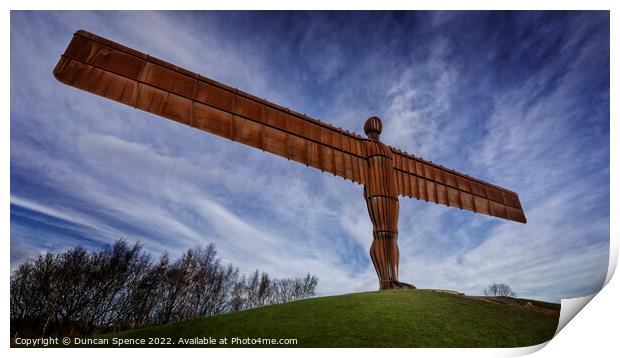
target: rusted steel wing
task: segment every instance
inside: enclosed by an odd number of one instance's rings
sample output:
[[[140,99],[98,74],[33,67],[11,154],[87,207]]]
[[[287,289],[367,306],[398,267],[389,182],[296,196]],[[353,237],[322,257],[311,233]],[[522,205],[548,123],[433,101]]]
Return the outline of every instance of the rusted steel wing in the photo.
[[[80,30],[75,33],[71,41],[54,70],[55,77],[63,83],[148,112],[287,158],[362,184],[367,184],[367,166],[365,139],[359,136],[306,116],[145,54],[90,33]]]
[[[394,161],[394,170],[399,194],[404,196],[436,203],[523,223],[527,221],[518,196],[515,192],[485,182],[406,153],[391,147]]]

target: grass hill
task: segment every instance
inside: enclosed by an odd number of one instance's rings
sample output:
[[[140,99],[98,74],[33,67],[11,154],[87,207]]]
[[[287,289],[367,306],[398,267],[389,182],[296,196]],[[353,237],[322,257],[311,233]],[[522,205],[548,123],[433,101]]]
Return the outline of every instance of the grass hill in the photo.
[[[207,344],[202,346],[248,347],[244,344],[231,344],[232,337],[247,338],[296,338],[297,344],[277,345],[254,344],[253,346],[308,347],[511,347],[535,345],[551,339],[557,327],[560,305],[523,299],[471,297],[445,291],[423,290],[401,290],[372,292],[315,298],[171,324],[109,334],[97,338],[107,338],[112,346],[112,339],[163,338],[162,346],[188,346],[179,343],[179,339],[210,337],[217,340],[228,337],[228,344]]]

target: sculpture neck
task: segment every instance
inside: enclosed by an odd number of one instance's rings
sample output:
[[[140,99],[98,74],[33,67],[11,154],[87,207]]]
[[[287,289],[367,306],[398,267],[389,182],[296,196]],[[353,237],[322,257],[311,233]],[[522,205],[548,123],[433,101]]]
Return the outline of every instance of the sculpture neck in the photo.
[[[378,141],[380,141],[380,137],[378,133],[374,133],[372,132],[367,134],[369,140]]]

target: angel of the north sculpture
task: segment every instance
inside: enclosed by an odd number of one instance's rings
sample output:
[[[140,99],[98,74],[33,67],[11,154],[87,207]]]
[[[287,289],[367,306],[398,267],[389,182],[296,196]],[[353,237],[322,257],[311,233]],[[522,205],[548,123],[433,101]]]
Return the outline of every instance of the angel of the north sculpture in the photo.
[[[373,226],[373,240],[370,250],[370,255],[378,276],[380,289],[416,288],[398,280],[399,254],[398,243],[399,195],[524,223],[526,219],[518,195],[514,192],[455,171],[406,153],[381,142],[380,137],[382,126],[379,117],[369,117],[364,126],[366,138],[296,112],[90,33],[81,30],[76,32],[52,73],[60,82],[240,143],[293,160],[363,185],[363,194]]]

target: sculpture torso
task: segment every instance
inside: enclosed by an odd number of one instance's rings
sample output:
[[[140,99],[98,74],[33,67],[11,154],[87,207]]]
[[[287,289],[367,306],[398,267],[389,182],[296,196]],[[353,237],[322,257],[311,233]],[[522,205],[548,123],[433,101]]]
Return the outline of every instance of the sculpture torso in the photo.
[[[367,143],[369,183],[364,186],[364,195],[367,203],[372,204],[369,208],[369,212],[375,231],[390,231],[396,233],[398,232],[398,197],[393,169],[391,154],[389,147],[379,141],[369,140]]]

